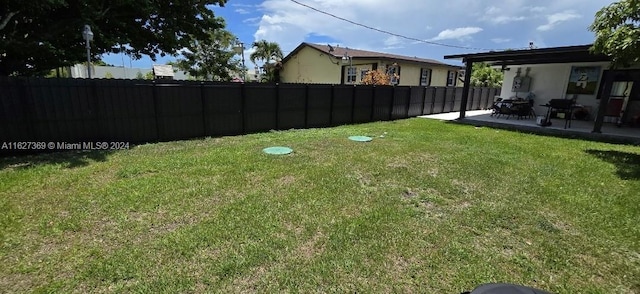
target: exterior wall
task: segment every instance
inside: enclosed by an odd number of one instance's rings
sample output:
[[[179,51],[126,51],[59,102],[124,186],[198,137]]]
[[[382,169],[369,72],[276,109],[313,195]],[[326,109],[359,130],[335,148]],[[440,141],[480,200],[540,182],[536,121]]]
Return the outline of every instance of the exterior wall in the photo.
[[[400,72],[400,81],[399,85],[404,86],[419,86],[421,70],[423,68],[431,69],[431,81],[430,86],[444,87],[447,86],[447,76],[449,71],[457,71],[457,68],[428,64],[404,63],[397,63],[401,67]],[[456,86],[459,86],[463,83],[457,83]],[[384,68],[384,65],[377,67],[380,68]]]
[[[363,71],[368,71],[373,69],[373,64],[377,62],[374,61],[362,60],[356,60],[350,65],[342,66],[342,70],[344,71],[344,78],[341,83],[349,84],[353,84],[355,83],[348,83],[347,68],[351,66],[355,67],[356,69],[356,80],[355,85],[360,83],[363,77],[362,72]]]
[[[458,69],[457,68],[439,67],[436,67],[432,68],[432,79],[431,86],[434,86],[443,87],[447,86],[447,80],[449,71],[456,71],[457,73]],[[458,80],[455,85],[458,86],[463,85]]]
[[[334,84],[347,83],[347,68],[350,65],[343,65],[340,60],[322,53],[310,47],[304,47],[295,55],[288,59],[280,73],[282,83],[315,83]],[[428,68],[432,70],[431,82],[430,86],[446,86],[447,78],[447,74],[449,70],[457,71],[459,68],[428,64],[409,63],[397,62],[400,67],[400,85],[407,86],[415,86],[419,85],[421,68]],[[354,59],[352,64],[356,69],[356,83],[361,83],[361,70],[372,70],[373,64],[377,64],[377,69],[384,69],[388,61],[384,61],[373,59]],[[456,87],[462,84],[457,82]],[[339,61],[339,65],[334,63]]]
[[[342,64],[331,63],[336,61],[334,57],[329,56],[309,47],[303,47],[297,54],[293,56],[284,64],[280,74],[281,81],[285,83],[315,83],[340,84]]]
[[[106,78],[107,73],[110,73],[113,78],[118,79],[136,79],[139,73],[144,76],[153,70],[150,68],[132,68],[109,66],[91,66],[92,71],[91,72],[92,78]],[[87,69],[86,65],[80,64],[72,66],[70,71],[71,77],[76,78],[87,78]],[[174,73],[174,80],[186,80],[190,77],[183,72],[179,71]]]
[[[591,109],[591,118],[595,118],[600,100],[596,99],[603,73],[609,66],[609,62],[588,62],[584,63],[541,64],[531,65],[527,65],[509,66],[510,70],[504,72],[504,80],[500,96],[503,98],[517,97],[522,98],[526,98],[529,93],[515,93],[511,91],[514,78],[519,67],[521,68],[521,76],[525,76],[526,68],[530,68],[529,77],[531,77],[531,86],[529,90],[535,94],[534,108],[537,115],[541,115],[546,113],[547,109],[538,105],[547,103],[551,99],[568,99],[573,98],[573,94],[566,94],[569,79],[572,66],[601,66],[601,71],[598,83],[598,87],[593,95],[577,95],[577,104],[583,105]]]

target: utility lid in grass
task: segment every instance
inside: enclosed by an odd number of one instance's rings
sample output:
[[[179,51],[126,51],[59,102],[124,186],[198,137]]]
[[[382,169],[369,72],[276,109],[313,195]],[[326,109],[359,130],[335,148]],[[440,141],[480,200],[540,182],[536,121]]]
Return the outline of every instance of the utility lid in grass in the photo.
[[[352,136],[348,137],[350,140],[360,142],[367,142],[372,141],[372,138],[367,136]]]
[[[264,148],[263,151],[264,153],[272,155],[284,155],[292,153],[293,151],[291,148],[279,146],[276,146],[272,147]]]

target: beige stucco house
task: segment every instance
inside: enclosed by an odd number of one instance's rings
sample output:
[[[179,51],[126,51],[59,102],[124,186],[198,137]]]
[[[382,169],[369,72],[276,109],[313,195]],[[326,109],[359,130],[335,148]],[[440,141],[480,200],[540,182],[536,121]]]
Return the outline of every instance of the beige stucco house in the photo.
[[[312,83],[335,84],[358,84],[368,70],[381,70],[391,73],[396,73],[400,78],[390,81],[394,84],[406,86],[462,86],[462,82],[457,78],[462,67],[450,65],[434,60],[347,48],[307,43],[302,43],[283,59],[283,66],[280,72],[280,78],[282,83]]]

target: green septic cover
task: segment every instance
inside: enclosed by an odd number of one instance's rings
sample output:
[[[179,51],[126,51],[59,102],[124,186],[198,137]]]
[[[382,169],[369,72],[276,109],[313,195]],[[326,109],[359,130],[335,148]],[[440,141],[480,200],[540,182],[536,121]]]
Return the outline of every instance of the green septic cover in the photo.
[[[264,148],[263,151],[265,153],[273,155],[284,155],[292,153],[294,151],[290,148],[286,147],[276,146],[277,147],[272,147]]]
[[[350,136],[349,139],[353,141],[363,142],[367,142],[372,141],[372,138],[367,136]]]

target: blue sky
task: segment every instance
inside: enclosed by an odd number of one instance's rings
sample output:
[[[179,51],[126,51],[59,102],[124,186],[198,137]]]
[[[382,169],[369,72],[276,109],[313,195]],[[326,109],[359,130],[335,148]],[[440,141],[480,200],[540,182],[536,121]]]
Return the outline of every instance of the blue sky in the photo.
[[[466,49],[428,44],[381,33],[351,24],[317,12],[288,0],[229,0],[224,7],[213,7],[214,12],[226,20],[228,30],[237,36],[249,47],[253,41],[263,39],[279,43],[286,55],[302,42],[329,44],[352,48],[434,59],[456,64],[456,61],[444,60],[443,55],[486,51],[490,49],[525,48],[532,41],[537,48],[589,44],[593,42],[595,36],[586,29],[593,20],[596,11],[615,1],[595,0],[540,0],[536,1],[514,0],[486,0],[482,1],[452,0],[296,0],[302,3],[347,19],[379,29],[422,40],[450,45],[474,48]],[[138,60],[130,60],[128,56],[109,55],[102,57],[106,62],[118,66],[150,68],[154,62],[148,57]],[[255,67],[248,59],[251,49],[247,48],[245,53],[249,70]],[[159,58],[155,63],[164,64],[176,57]]]

